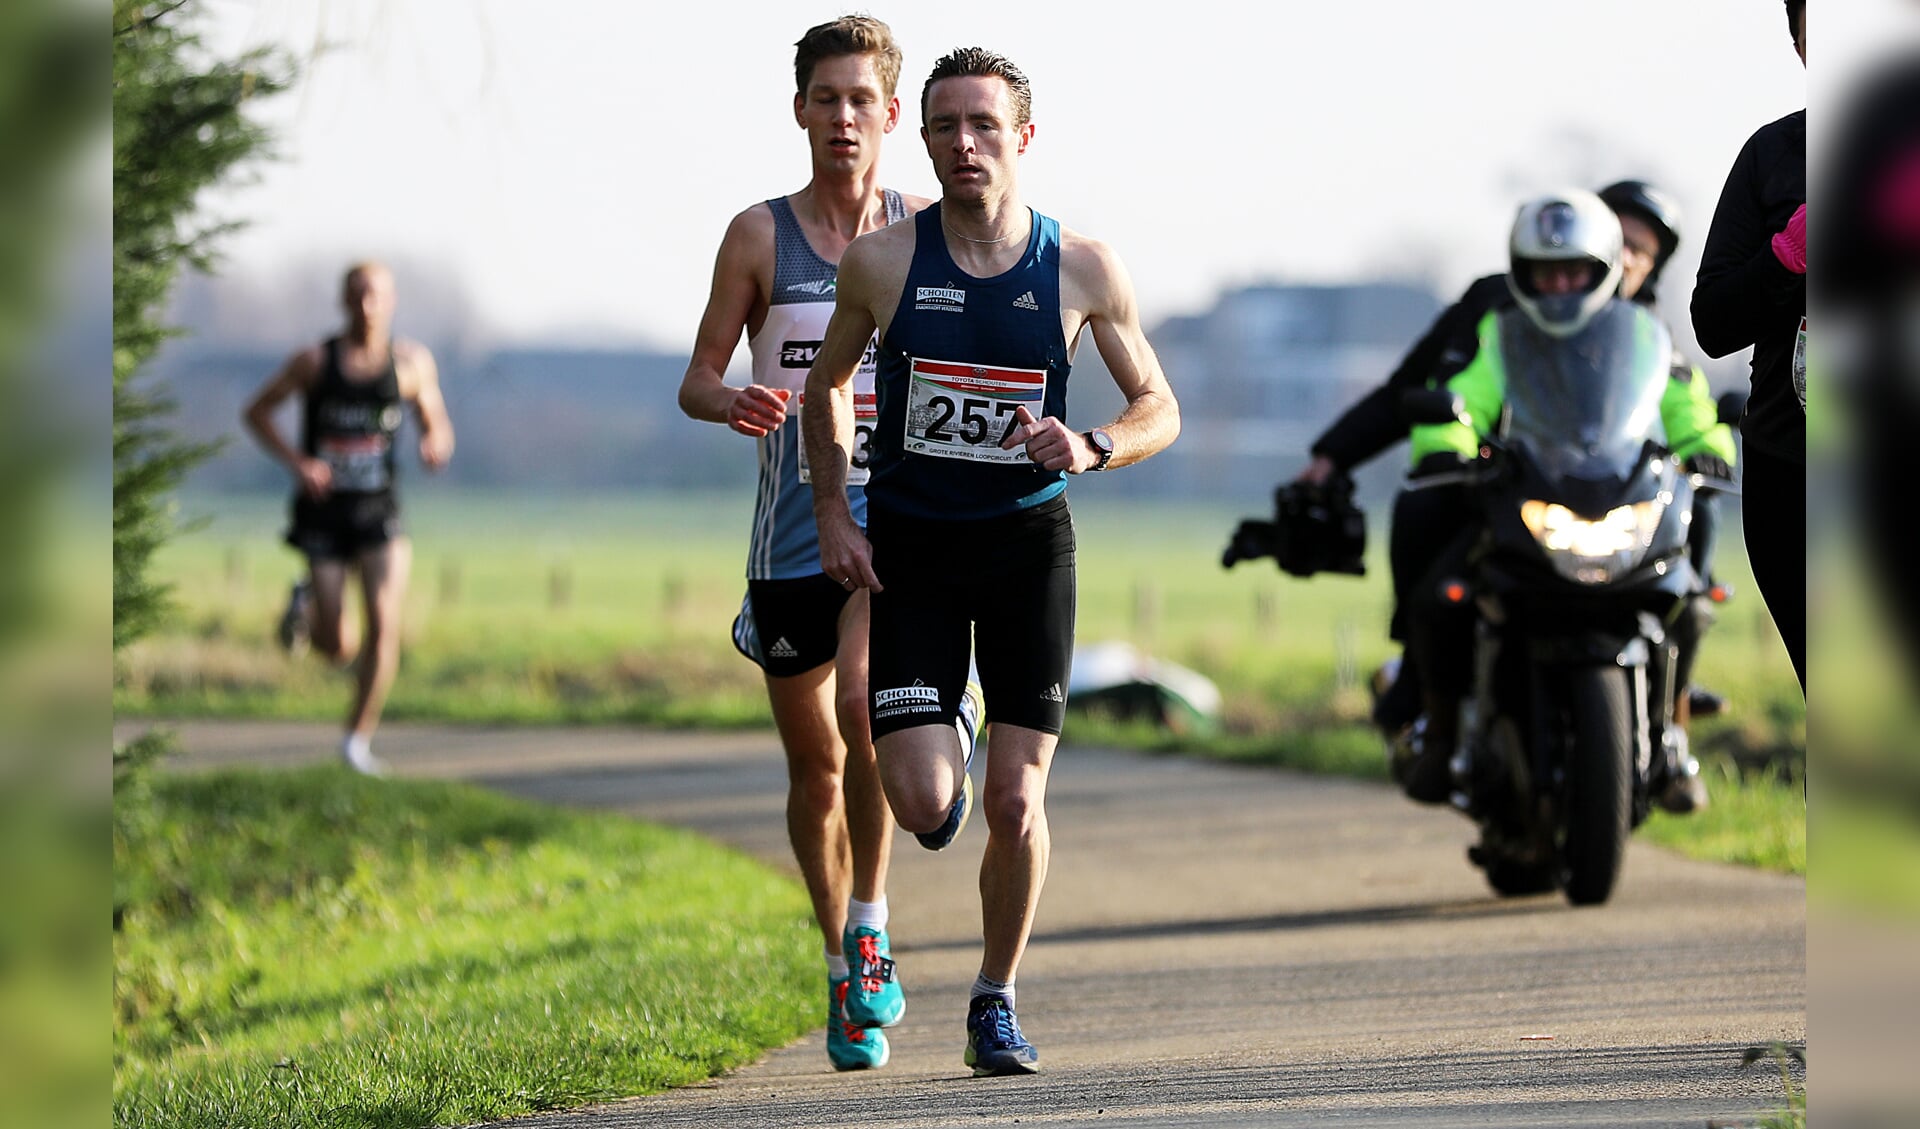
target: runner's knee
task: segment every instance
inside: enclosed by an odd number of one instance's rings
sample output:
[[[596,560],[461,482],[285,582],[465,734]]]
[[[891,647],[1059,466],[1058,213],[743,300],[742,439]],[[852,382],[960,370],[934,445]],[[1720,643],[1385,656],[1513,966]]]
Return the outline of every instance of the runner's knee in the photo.
[[[1023,839],[1030,838],[1044,821],[1043,799],[1031,790],[1016,784],[997,786],[990,777],[982,801],[982,812],[993,836]]]

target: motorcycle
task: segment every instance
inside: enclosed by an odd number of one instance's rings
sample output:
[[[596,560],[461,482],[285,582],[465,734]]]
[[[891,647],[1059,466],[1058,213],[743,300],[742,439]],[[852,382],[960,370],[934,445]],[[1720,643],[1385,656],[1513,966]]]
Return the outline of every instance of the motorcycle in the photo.
[[[1561,890],[1573,905],[1603,904],[1615,889],[1630,833],[1648,816],[1655,791],[1686,762],[1683,731],[1674,723],[1676,621],[1703,592],[1685,551],[1694,490],[1733,484],[1690,474],[1664,446],[1659,411],[1672,353],[1667,332],[1654,317],[1616,300],[1577,335],[1560,340],[1541,333],[1516,310],[1498,315],[1506,387],[1501,418],[1482,441],[1482,457],[1457,469],[1410,479],[1409,491],[1461,483],[1480,522],[1430,575],[1436,580],[1414,617],[1416,641],[1437,638],[1450,621],[1449,641],[1472,641],[1449,760],[1452,806],[1480,826],[1481,840],[1467,853],[1495,891],[1506,896]],[[1461,417],[1461,400],[1445,388],[1406,392],[1400,410],[1410,423],[1444,423]],[[1723,418],[1739,401],[1722,401]]]

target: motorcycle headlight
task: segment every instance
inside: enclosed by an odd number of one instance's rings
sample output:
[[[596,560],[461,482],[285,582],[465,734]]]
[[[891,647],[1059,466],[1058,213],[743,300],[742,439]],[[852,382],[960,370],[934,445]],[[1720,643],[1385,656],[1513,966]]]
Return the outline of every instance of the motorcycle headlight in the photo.
[[[1651,499],[1612,509],[1599,520],[1584,519],[1562,504],[1528,499],[1521,507],[1521,520],[1562,575],[1584,583],[1606,583],[1618,573],[1632,568],[1652,542],[1667,506],[1663,499]]]

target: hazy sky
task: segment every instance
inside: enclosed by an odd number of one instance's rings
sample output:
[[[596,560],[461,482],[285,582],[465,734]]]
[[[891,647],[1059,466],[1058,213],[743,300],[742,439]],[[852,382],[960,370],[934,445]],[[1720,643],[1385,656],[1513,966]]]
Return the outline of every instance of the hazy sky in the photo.
[[[1132,271],[1147,321],[1204,308],[1221,288],[1265,280],[1335,282],[1387,274],[1426,276],[1450,291],[1503,264],[1506,230],[1520,197],[1558,185],[1644,175],[1675,192],[1686,212],[1686,242],[1670,274],[1665,309],[1685,341],[1685,296],[1713,205],[1732,157],[1756,125],[1805,104],[1807,77],[1792,52],[1779,0],[1350,0],[1319,4],[1192,0],[1176,3],[846,4],[763,0],[658,4],[603,0],[207,0],[204,35],[219,52],[274,45],[302,60],[297,88],[262,106],[283,157],[211,204],[253,226],[227,242],[226,286],[252,285],[299,262],[334,267],[366,254],[438,262],[462,282],[488,337],[688,348],[707,293],[715,249],[730,217],[756,200],[801,188],[808,173],[804,136],[792,120],[792,44],[810,24],[862,9],[890,22],[903,46],[902,127],[889,136],[881,170],[890,186],[938,194],[917,129],[920,85],[938,54],[974,43],[1009,54],[1034,81],[1037,137],[1021,169],[1026,202],[1114,245]]]

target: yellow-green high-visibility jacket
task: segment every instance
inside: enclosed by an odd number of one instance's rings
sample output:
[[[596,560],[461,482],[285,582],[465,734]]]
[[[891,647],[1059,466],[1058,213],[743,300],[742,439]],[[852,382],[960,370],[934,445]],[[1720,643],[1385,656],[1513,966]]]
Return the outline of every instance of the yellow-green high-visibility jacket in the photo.
[[[1478,325],[1479,349],[1471,362],[1447,382],[1446,387],[1463,399],[1467,421],[1414,425],[1410,434],[1412,463],[1417,466],[1430,455],[1449,452],[1470,460],[1478,455],[1481,440],[1500,418],[1506,387],[1506,377],[1499,340],[1499,310],[1487,314]],[[1669,451],[1681,460],[1702,452],[1714,454],[1731,466],[1735,463],[1735,445],[1731,427],[1718,421],[1717,408],[1702,372],[1676,358],[1659,405]]]

